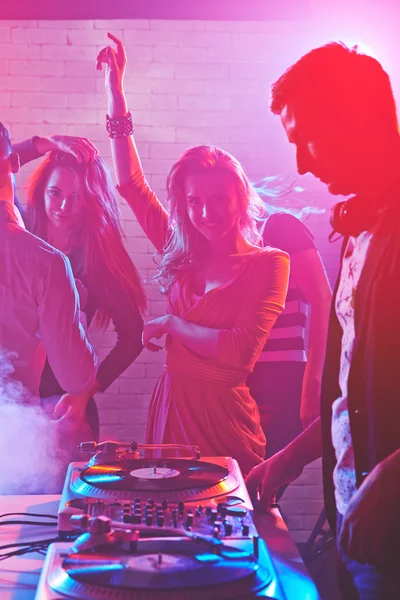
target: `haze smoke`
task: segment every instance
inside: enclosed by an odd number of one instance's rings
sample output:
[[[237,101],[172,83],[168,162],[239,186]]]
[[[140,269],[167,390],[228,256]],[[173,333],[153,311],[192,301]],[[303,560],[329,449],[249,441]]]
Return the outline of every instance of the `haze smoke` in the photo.
[[[0,476],[0,495],[9,494],[37,494],[60,493],[64,479],[68,458],[65,451],[60,448],[61,428],[59,424],[50,419],[39,405],[39,400],[35,398],[25,389],[21,383],[12,379],[13,369],[12,362],[15,358],[15,354],[6,351],[0,347],[0,455],[1,459]]]

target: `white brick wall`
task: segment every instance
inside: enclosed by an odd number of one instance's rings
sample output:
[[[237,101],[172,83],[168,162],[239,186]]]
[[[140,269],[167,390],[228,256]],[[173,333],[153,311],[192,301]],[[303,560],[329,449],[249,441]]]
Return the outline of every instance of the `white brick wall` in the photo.
[[[0,119],[8,126],[15,141],[37,134],[64,133],[89,137],[98,146],[103,157],[110,162],[110,150],[104,127],[106,103],[102,73],[97,72],[94,65],[97,52],[107,42],[106,31],[113,32],[125,41],[129,58],[126,86],[130,109],[134,116],[136,135],[145,170],[156,192],[164,198],[165,180],[169,167],[185,148],[200,143],[221,145],[241,159],[252,180],[277,173],[291,175],[295,171],[293,150],[286,141],[278,119],[267,113],[269,84],[303,52],[326,39],[316,27],[290,22],[261,23],[181,21],[116,21],[0,21]],[[136,362],[104,393],[97,396],[101,419],[102,436],[142,442],[149,399],[163,361],[163,355],[143,352]],[[283,505],[296,538],[304,540],[322,506],[319,465],[312,465],[286,494]],[[153,249],[139,228],[129,208],[120,201],[129,252],[143,276],[148,279],[154,274]],[[327,213],[309,218],[331,279],[336,274],[337,248],[327,244]],[[304,178],[306,200],[328,207],[331,202],[326,191],[311,179]],[[90,336],[102,357],[114,343],[114,332],[93,332]],[[147,283],[151,317],[163,314],[165,303],[155,288]],[[18,181],[20,198],[24,201],[23,182],[36,164],[24,166]]]

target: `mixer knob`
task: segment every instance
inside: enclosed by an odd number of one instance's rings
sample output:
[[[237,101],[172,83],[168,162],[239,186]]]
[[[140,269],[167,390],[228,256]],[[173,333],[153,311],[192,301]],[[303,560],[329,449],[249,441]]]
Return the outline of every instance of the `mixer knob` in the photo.
[[[159,527],[163,527],[164,525],[164,514],[159,513],[156,518],[157,526]]]
[[[199,515],[201,514],[203,510],[203,506],[202,505],[198,505],[196,509],[196,514]]]
[[[222,522],[220,521],[215,521],[214,524],[214,528],[218,530],[218,532],[220,532],[222,527]]]
[[[134,514],[131,518],[131,523],[138,524],[140,524],[142,520],[142,515],[141,513],[142,512]]]
[[[145,517],[145,521],[147,526],[151,526],[153,523],[153,515],[150,513],[148,513]]]
[[[176,509],[173,509],[171,514],[172,518],[173,527],[176,528],[177,526],[177,513]]]
[[[219,536],[219,530],[216,526],[216,528],[214,528],[213,532],[213,536],[214,538],[218,538]]]
[[[89,529],[90,533],[95,534],[105,534],[111,532],[111,520],[104,516],[99,516],[89,521]]]
[[[164,499],[163,501],[162,499],[162,507],[164,511],[166,510],[168,506],[168,502]]]
[[[149,498],[148,501],[148,505],[151,505],[149,506],[154,507],[155,502],[154,501],[153,499]]]
[[[187,527],[191,527],[193,524],[194,517],[193,516],[193,512],[188,512],[188,513],[185,525]]]
[[[242,523],[242,535],[246,537],[249,536],[249,532],[250,528],[248,524],[244,523]]]
[[[184,511],[184,503],[183,501],[179,501],[178,506],[178,511],[179,513],[183,513]]]
[[[218,506],[219,510],[220,513],[222,517],[224,517],[226,516],[228,511],[226,506],[222,504]]]
[[[227,536],[231,536],[232,534],[233,528],[232,523],[227,520],[225,520],[224,523],[225,535]]]
[[[218,510],[216,509],[212,509],[211,511],[210,518],[211,522],[214,522],[217,518],[218,514]]]
[[[209,516],[211,514],[212,508],[209,506],[207,506],[206,509],[206,515]]]

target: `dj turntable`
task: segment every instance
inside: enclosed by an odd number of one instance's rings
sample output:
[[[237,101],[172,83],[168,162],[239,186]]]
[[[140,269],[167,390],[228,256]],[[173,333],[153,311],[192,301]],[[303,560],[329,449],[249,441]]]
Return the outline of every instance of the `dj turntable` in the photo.
[[[249,513],[253,508],[237,462],[231,458],[224,457],[200,458],[196,450],[191,458],[139,458],[135,452],[118,452],[119,446],[111,446],[108,441],[99,452],[97,447],[95,457],[88,463],[72,463],[68,470],[60,504],[58,520],[60,534],[70,532],[75,528],[70,516],[88,514],[93,517],[103,515],[119,522],[153,525],[160,527],[169,526],[194,530],[211,535],[215,528],[219,528],[221,535],[254,534],[255,532]]]
[[[57,543],[50,546],[37,590],[36,600],[59,600],[63,599],[86,600],[202,600],[207,596],[207,600],[249,600],[255,598],[285,599],[279,584],[265,544],[256,536],[249,538],[233,538],[225,542],[213,537],[202,536],[188,532],[183,535],[179,532],[165,531],[165,537],[143,528],[136,530],[120,524],[120,529],[111,530],[111,522],[107,517],[84,518],[87,531],[73,544]]]
[[[75,542],[58,542],[49,547],[35,600],[59,600],[63,599],[88,600],[199,600],[244,600],[258,598],[285,599],[265,543],[258,536],[252,517],[252,506],[237,462],[230,458],[222,457],[201,458],[196,447],[189,458],[144,458],[139,455],[140,448],[135,444],[123,447],[115,442],[106,442],[98,446],[92,443],[93,458],[87,463],[71,463],[67,474],[59,510],[59,532],[65,537],[78,530],[84,531]]]

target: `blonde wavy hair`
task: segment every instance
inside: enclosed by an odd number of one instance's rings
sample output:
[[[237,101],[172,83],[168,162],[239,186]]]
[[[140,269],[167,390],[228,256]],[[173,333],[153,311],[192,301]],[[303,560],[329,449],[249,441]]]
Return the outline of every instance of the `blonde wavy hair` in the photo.
[[[185,179],[190,175],[205,174],[219,172],[229,174],[234,182],[239,200],[240,212],[238,225],[243,237],[249,242],[255,245],[262,246],[262,239],[256,223],[265,215],[264,205],[251,183],[239,161],[227,152],[217,147],[201,145],[188,149],[173,165],[167,179],[167,199],[170,207],[169,220],[170,235],[162,251],[156,278],[160,283],[162,292],[167,293],[173,283],[185,273],[197,267],[199,259],[206,255],[208,246],[206,238],[193,226],[188,215],[184,187]]]

